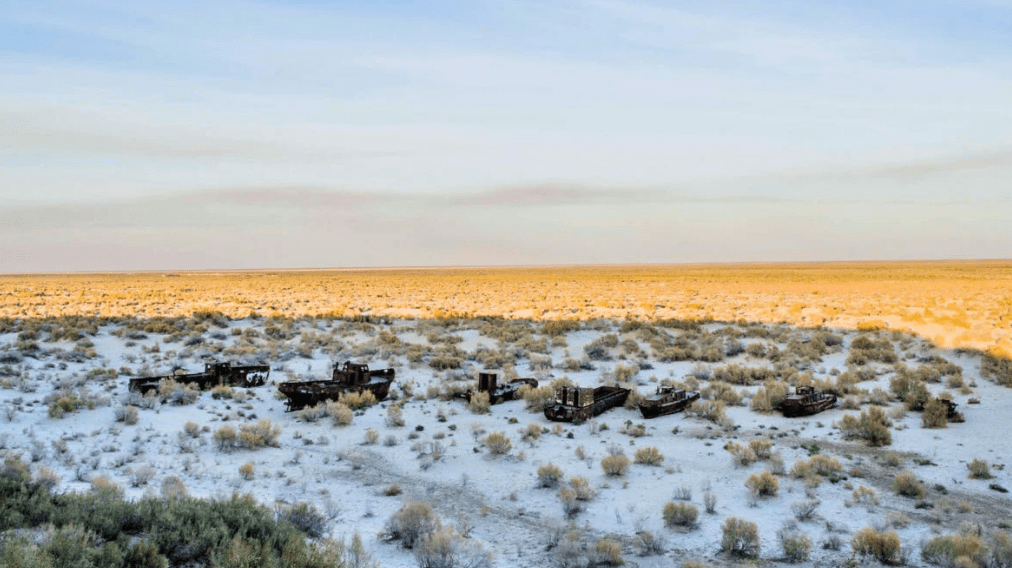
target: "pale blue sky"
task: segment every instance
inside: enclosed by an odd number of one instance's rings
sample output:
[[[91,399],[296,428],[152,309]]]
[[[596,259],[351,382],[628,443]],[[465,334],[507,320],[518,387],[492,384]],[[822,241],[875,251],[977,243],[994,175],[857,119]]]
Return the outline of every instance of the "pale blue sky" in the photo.
[[[413,2],[12,1],[0,11],[0,272],[147,269],[1012,257],[1012,1],[786,2],[529,1]]]

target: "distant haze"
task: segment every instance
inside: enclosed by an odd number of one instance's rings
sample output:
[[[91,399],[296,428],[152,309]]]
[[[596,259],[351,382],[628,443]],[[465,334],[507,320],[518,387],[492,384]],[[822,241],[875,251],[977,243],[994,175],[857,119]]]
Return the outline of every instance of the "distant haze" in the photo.
[[[1012,5],[1007,0],[851,2],[472,1],[468,2],[160,1],[12,1],[0,13],[0,272],[303,267],[694,262],[1012,257]]]

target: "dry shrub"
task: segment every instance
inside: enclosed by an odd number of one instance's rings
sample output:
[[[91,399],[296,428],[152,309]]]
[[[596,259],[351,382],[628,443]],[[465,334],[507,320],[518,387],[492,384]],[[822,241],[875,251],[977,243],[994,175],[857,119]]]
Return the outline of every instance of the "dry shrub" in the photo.
[[[533,412],[539,413],[554,403],[554,398],[556,390],[553,386],[544,386],[536,388],[525,385],[519,389],[518,394],[524,400],[526,409]]]
[[[530,423],[523,431],[523,439],[532,442],[539,439],[542,433],[542,428],[540,424],[534,423]]]
[[[842,473],[843,469],[842,464],[836,459],[822,454],[818,454],[811,457],[808,461],[812,471],[816,474],[823,476],[830,476]]]
[[[304,408],[297,413],[296,417],[298,421],[309,423],[315,423],[328,414],[328,405],[324,404],[316,404],[318,405]]]
[[[750,558],[758,558],[761,550],[758,528],[755,523],[729,516],[722,525],[721,551],[736,556]]]
[[[725,410],[725,403],[721,401],[697,400],[686,410],[687,414],[693,415],[704,419],[714,423],[721,423],[726,419]]]
[[[651,446],[637,449],[634,456],[634,463],[654,466],[658,466],[666,459],[656,447]]]
[[[616,566],[620,566],[625,564],[624,560],[621,555],[622,545],[612,540],[602,537],[596,542],[592,561],[594,565]]]
[[[253,463],[248,462],[239,467],[239,471],[240,475],[246,480],[252,480],[254,476],[255,472],[255,468]]]
[[[475,414],[487,414],[491,412],[490,396],[488,392],[473,392],[470,397],[469,401],[467,405],[470,411]]]
[[[690,504],[681,502],[677,503],[673,502],[668,502],[663,509],[663,519],[667,527],[677,526],[682,527],[691,527],[695,526],[698,516],[698,509],[694,506]]]
[[[773,443],[769,440],[765,439],[754,439],[749,441],[749,447],[759,461],[763,461],[769,459],[771,455]]]
[[[354,410],[360,410],[376,404],[377,402],[375,395],[370,390],[364,390],[360,392],[353,392],[355,391],[340,393],[339,402],[343,403]]]
[[[987,461],[979,459],[974,459],[967,465],[969,472],[968,477],[972,479],[990,479],[994,476],[991,474],[990,467]]]
[[[386,487],[383,491],[385,496],[396,496],[402,494],[402,489],[400,485],[395,483]]]
[[[121,406],[115,410],[115,420],[118,422],[123,422],[128,425],[133,425],[137,423],[139,418],[137,408],[133,406]]]
[[[872,446],[883,446],[891,444],[891,434],[888,428],[892,424],[881,408],[873,407],[861,412],[859,418],[847,413],[835,426],[841,430],[845,438],[851,439],[856,438],[865,440]]]
[[[237,434],[234,428],[226,425],[221,427],[215,431],[213,438],[217,446],[220,451],[230,451],[236,447],[237,439]]]
[[[391,404],[387,409],[386,418],[386,424],[390,427],[403,427],[405,424],[401,407],[395,404]]]
[[[773,380],[768,380],[756,393],[752,398],[750,402],[750,408],[755,411],[760,412],[769,412],[778,409],[787,396],[789,387],[785,382]]]
[[[354,415],[353,410],[348,406],[343,403],[330,401],[326,406],[327,413],[331,416],[333,425],[340,427],[347,426],[352,423]]]
[[[609,455],[602,459],[601,466],[606,475],[616,477],[623,476],[627,473],[630,463],[628,458],[622,454],[616,454],[614,455]]]
[[[184,433],[188,436],[192,438],[196,438],[200,436],[201,429],[200,425],[196,423],[191,421],[187,421],[184,425]]]
[[[874,490],[864,485],[861,485],[852,492],[852,498],[855,503],[870,505],[878,505],[878,500]]]
[[[273,424],[270,419],[261,419],[255,424],[244,424],[240,425],[239,437],[238,442],[239,446],[245,449],[257,449],[268,446],[275,447],[279,446],[278,439],[281,433],[281,427]]]
[[[758,497],[768,497],[775,496],[779,489],[779,483],[776,476],[766,470],[758,474],[751,474],[744,484],[750,491],[751,494]]]
[[[727,383],[716,381],[710,384],[701,394],[712,400],[722,402],[726,405],[735,406],[739,406],[743,404],[743,396],[734,387]]]
[[[185,384],[181,384],[170,378],[160,380],[158,384],[158,396],[163,403],[170,403],[180,405],[186,405],[195,402],[199,397],[199,390],[193,385]]]
[[[811,551],[812,543],[810,538],[798,532],[789,530],[787,531],[778,531],[778,536],[785,559],[791,563],[807,562]]]
[[[563,476],[561,468],[551,463],[549,463],[538,467],[537,471],[538,483],[538,487],[547,488],[554,488],[558,486]]]
[[[759,459],[758,458],[753,449],[749,446],[739,444],[735,442],[729,442],[724,448],[732,455],[732,460],[735,465],[741,467],[747,467]]]
[[[575,499],[581,501],[592,501],[596,495],[596,493],[590,485],[588,478],[579,476],[570,477],[569,483],[571,488],[575,494]]]
[[[948,421],[947,417],[948,411],[948,406],[941,400],[937,398],[933,398],[925,404],[921,422],[923,428],[946,428]]]
[[[866,527],[857,532],[851,542],[854,553],[866,556],[872,556],[882,563],[895,565],[901,563],[901,547],[898,534],[894,531],[885,532]]]
[[[211,390],[211,395],[213,399],[231,399],[233,395],[233,390],[230,386],[226,385],[215,385]]]
[[[557,496],[567,518],[572,518],[583,511],[584,503],[577,498],[577,494],[575,490],[570,488],[563,488],[558,492]]]
[[[507,454],[512,448],[512,444],[510,440],[504,432],[494,432],[485,437],[484,443],[492,456],[498,456]]]
[[[490,568],[492,564],[492,557],[490,553],[485,551],[480,543],[464,537],[456,532],[453,527],[446,527],[426,534],[417,541],[413,549],[413,553],[419,566],[425,568]]]
[[[938,536],[923,544],[921,554],[923,559],[929,563],[945,567],[966,566],[982,568],[988,559],[987,548],[983,540],[979,536],[971,534]]]
[[[379,436],[379,431],[370,428],[365,431],[365,443],[368,445],[372,445],[378,442]]]
[[[385,531],[386,537],[391,540],[399,540],[405,548],[412,548],[425,537],[441,529],[441,520],[429,504],[421,501],[414,501],[406,504],[400,509],[388,520]]]
[[[919,498],[923,498],[926,493],[924,486],[916,477],[914,473],[910,472],[903,472],[895,476],[894,480],[893,487],[897,494],[908,497]]]
[[[179,477],[173,476],[168,476],[163,479],[161,487],[161,495],[163,499],[167,500],[182,499],[188,497],[188,492],[183,482]]]

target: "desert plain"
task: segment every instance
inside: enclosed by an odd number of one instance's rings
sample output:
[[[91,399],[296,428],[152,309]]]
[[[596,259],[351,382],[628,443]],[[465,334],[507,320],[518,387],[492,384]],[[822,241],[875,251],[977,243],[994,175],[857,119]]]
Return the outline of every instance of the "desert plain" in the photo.
[[[1012,261],[907,262],[125,273],[0,276],[0,445],[6,478],[23,477],[55,494],[114,495],[132,504],[187,499],[224,503],[243,495],[301,530],[309,543],[349,566],[723,566],[743,564],[1008,566],[1012,561],[1009,443],[1005,424],[1012,395]],[[334,366],[349,361],[397,372],[389,398],[376,402],[355,397],[288,412],[277,383],[328,378]],[[131,378],[196,371],[212,360],[271,366],[267,385],[199,391],[167,380],[148,396],[127,390]],[[542,412],[560,385],[624,387],[632,391],[627,404],[580,423],[552,423]],[[158,542],[157,555],[173,565],[233,565],[255,538],[235,536],[229,550],[165,543],[151,527],[128,531],[130,542]],[[490,406],[458,399],[482,371],[539,381],[516,400]],[[700,393],[700,401],[684,412],[646,420],[635,404],[664,384]],[[776,407],[799,385],[837,395],[837,406],[810,417],[785,418]],[[49,527],[9,519],[2,526],[34,554]],[[940,398],[956,403],[956,415],[938,414]]]

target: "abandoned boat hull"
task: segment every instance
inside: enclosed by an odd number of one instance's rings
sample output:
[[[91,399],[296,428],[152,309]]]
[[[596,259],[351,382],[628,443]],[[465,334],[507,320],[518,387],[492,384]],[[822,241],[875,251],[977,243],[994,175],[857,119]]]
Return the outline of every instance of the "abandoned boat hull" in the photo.
[[[695,401],[700,399],[700,394],[697,392],[691,392],[686,394],[683,398],[676,398],[666,395],[662,395],[646,399],[638,405],[640,412],[645,419],[650,419],[665,415],[673,414],[684,410]]]

